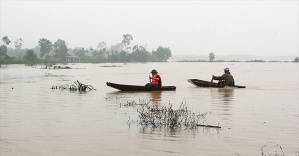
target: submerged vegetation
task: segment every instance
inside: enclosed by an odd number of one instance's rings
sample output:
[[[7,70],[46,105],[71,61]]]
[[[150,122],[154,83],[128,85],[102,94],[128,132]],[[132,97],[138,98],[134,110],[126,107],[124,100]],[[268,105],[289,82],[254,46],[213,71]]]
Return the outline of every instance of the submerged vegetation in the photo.
[[[144,125],[150,125],[154,127],[159,127],[163,126],[167,128],[173,129],[174,128],[183,128],[196,129],[198,125],[199,126],[204,126],[218,128],[222,128],[219,126],[213,126],[201,124],[198,123],[200,119],[205,117],[207,113],[200,114],[196,114],[190,111],[187,107],[185,103],[182,103],[179,108],[180,109],[174,110],[172,106],[170,103],[168,107],[164,106],[160,107],[162,108],[154,107],[146,104],[140,106],[142,107],[136,110],[139,114],[139,124]]]
[[[188,109],[187,104],[182,102],[178,109],[173,109],[172,104],[169,104],[169,106],[164,106],[160,107],[154,106],[149,105],[149,102],[143,101],[139,102],[141,103],[136,103],[135,101],[131,101],[121,105],[122,106],[127,106],[125,107],[131,106],[135,107],[138,106],[137,108],[138,116],[139,120],[137,121],[139,125],[146,126],[150,126],[153,128],[158,127],[162,127],[170,129],[176,129],[180,128],[189,129],[197,129],[198,126],[206,127],[211,128],[215,128],[220,129],[221,127],[220,126],[216,126],[208,125],[205,120],[203,122],[203,124],[200,124],[200,120],[205,118],[208,113],[199,113],[197,114]]]
[[[52,89],[60,89],[64,90],[67,89],[71,91],[75,91],[84,92],[94,90],[93,86],[84,84],[80,82],[78,80],[73,83],[70,83],[68,84],[55,86],[54,84],[51,88]]]

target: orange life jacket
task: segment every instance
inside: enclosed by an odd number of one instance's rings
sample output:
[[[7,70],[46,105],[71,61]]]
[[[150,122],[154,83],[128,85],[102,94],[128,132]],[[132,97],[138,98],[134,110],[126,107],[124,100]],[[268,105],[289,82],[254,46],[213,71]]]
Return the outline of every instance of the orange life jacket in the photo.
[[[161,79],[159,75],[158,77],[158,74],[156,74],[152,76],[152,84],[156,85],[161,86]],[[159,78],[160,80],[156,80],[156,78]],[[160,82],[160,83],[159,84],[159,82]]]

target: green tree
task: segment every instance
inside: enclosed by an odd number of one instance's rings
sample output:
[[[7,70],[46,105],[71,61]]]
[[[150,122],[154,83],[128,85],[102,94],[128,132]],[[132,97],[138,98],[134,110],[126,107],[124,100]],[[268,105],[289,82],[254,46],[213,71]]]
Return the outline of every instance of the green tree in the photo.
[[[43,38],[38,41],[38,45],[40,46],[40,52],[41,52],[39,56],[42,57],[46,54],[47,56],[51,50],[52,50],[53,46],[52,42],[47,39]]]
[[[107,44],[103,41],[101,42],[99,42],[97,46],[97,47],[100,51],[102,49],[106,49],[107,48]]]
[[[68,53],[68,49],[67,44],[64,40],[58,39],[54,44],[54,48],[55,56],[61,60],[62,62],[66,62],[66,58]]]
[[[168,48],[160,46],[159,46],[156,51],[152,51],[153,61],[161,62],[165,62],[172,56],[171,51],[169,47]]]
[[[3,63],[3,62],[5,59],[7,55],[7,47],[5,45],[1,45],[0,48],[0,64]]]
[[[92,51],[92,56],[95,57],[103,57],[101,58],[107,57],[108,54],[106,53],[108,53],[106,48],[102,48],[104,49],[96,50]]]
[[[299,62],[299,57],[296,57],[294,60],[294,62]]]
[[[24,60],[26,64],[31,65],[33,65],[37,63],[38,59],[37,55],[35,53],[32,49],[29,50],[28,51],[27,49],[26,54],[23,58],[23,60]]]
[[[117,53],[118,51],[118,53],[122,51],[123,50],[123,46],[122,43],[118,43],[114,45],[112,45],[110,46],[109,51],[112,52],[114,51],[114,55],[116,51]]]
[[[133,48],[132,55],[131,53],[133,61],[138,62],[146,62],[150,61],[151,56],[150,52],[147,51],[145,47],[136,45]]]
[[[11,42],[8,37],[9,36],[4,36],[2,39],[3,42],[7,45],[9,45]]]
[[[119,60],[119,54],[123,49],[123,45],[122,43],[118,43],[114,45],[111,45],[108,51],[107,50],[107,54],[109,62],[118,62]]]
[[[22,38],[20,38],[15,41],[14,42],[15,48],[14,53],[15,51],[20,58],[22,54],[21,52],[23,51],[21,49],[23,45],[23,41]]]
[[[101,62],[107,62],[108,60],[108,50],[107,52],[106,48],[103,48],[99,50],[95,49],[92,48],[92,50],[90,47],[89,51],[91,51],[92,58],[91,59],[92,62],[100,63]]]
[[[119,62],[120,60],[119,56],[120,56],[118,51],[111,51],[110,60],[112,62]]]
[[[120,61],[124,63],[132,61],[131,60],[131,54],[125,51],[121,51],[119,55],[120,59]]]
[[[214,58],[215,60],[215,55],[212,51],[210,54],[209,52],[209,61],[212,62],[213,62]]]
[[[19,50],[20,49],[21,49],[23,45],[23,41],[22,38],[17,39],[14,43],[15,43],[15,48]]]
[[[2,39],[2,40],[6,45],[5,45],[1,45],[0,50],[0,64],[3,63],[4,59],[5,60],[7,56],[7,46],[5,46],[8,45],[9,45],[11,41],[9,39],[7,36],[4,36]]]
[[[87,56],[84,54],[88,52],[88,50],[83,47],[76,47],[73,51],[75,55],[81,58],[83,58]],[[93,50],[92,48],[91,50]]]
[[[132,35],[128,34],[124,34],[123,37],[122,44],[124,48],[123,51],[124,49],[127,53],[130,48],[131,50],[130,45],[130,44],[133,39]]]

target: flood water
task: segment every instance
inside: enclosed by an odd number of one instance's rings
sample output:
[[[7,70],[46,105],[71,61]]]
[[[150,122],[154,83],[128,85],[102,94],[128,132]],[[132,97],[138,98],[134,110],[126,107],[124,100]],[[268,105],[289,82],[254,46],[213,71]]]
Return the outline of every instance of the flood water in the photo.
[[[74,156],[117,155],[129,156],[134,155],[160,156],[171,155],[195,155],[226,156],[239,155],[246,156],[259,155],[267,149],[271,152],[277,151],[289,156],[297,156],[299,152],[299,63],[282,62],[252,63],[248,62],[204,63],[190,63],[168,62],[170,63],[120,64],[112,64],[118,67],[103,67],[111,64],[67,64],[74,69],[41,69],[45,66],[32,67],[21,65],[1,65],[0,70],[0,156],[7,156],[61,156],[70,155]],[[200,127],[194,130],[181,128],[175,129],[145,127],[137,124],[138,114],[136,107],[125,107],[121,105],[131,101],[141,102],[148,101],[150,105],[167,106],[171,103],[175,110],[183,103],[187,104],[189,110],[194,112],[207,113],[206,118],[199,122],[223,127],[220,129]],[[177,86],[177,91],[151,92],[121,92],[106,86],[106,82],[137,85],[144,85],[149,82],[148,77],[152,69],[156,69],[162,78],[164,85],[173,85]],[[237,85],[246,85],[244,89],[233,89],[199,88],[186,81],[190,78],[195,78],[209,81],[213,75],[222,75],[224,67],[229,67]],[[96,90],[84,93],[72,92],[67,90],[49,89],[54,85],[71,83],[77,80],[93,86]]]

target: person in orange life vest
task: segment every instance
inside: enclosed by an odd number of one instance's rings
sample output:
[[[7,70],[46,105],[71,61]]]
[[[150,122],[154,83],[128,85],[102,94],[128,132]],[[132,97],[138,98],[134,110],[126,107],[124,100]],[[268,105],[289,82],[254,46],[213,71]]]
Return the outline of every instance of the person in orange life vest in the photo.
[[[149,77],[151,81],[152,82],[145,85],[147,87],[162,87],[162,80],[160,76],[161,75],[156,74],[159,73],[154,69],[150,72],[152,73],[152,77]]]

